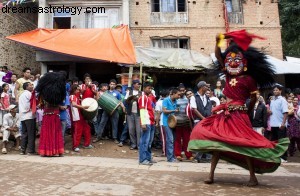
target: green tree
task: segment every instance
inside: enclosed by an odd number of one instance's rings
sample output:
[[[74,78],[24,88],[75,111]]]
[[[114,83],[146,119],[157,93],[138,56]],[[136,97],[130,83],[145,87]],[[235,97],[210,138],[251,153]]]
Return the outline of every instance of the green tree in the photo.
[[[287,56],[300,57],[300,0],[280,0],[279,3],[280,22],[282,27],[282,38],[283,52],[284,56]]]

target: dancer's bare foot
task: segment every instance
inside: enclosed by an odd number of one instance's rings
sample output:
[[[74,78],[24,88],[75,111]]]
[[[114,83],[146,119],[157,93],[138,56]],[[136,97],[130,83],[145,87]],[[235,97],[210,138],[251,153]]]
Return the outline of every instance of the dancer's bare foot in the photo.
[[[246,186],[251,187],[259,185],[258,184],[258,183],[257,179],[253,180],[249,180],[249,181],[246,185]]]
[[[214,181],[213,177],[209,177],[208,179],[204,180],[204,183],[207,184],[213,184],[214,182]]]

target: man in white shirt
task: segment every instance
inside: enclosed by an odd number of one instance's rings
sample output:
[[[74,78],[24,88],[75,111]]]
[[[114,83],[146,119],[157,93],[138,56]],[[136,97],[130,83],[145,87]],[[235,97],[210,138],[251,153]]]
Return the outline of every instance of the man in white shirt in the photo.
[[[11,104],[15,104],[15,92],[14,94],[17,79],[17,75],[16,74],[12,74],[11,79],[11,84],[9,84],[9,88],[10,102]]]
[[[35,121],[35,117],[30,107],[30,101],[32,94],[33,88],[33,84],[30,82],[25,82],[23,85],[24,92],[20,95],[19,100],[19,110],[20,120],[22,124],[22,129],[21,150],[21,155],[25,155],[26,150],[28,144],[28,153],[31,154],[35,154],[35,142],[36,134]]]
[[[2,152],[3,154],[7,154],[7,151],[6,146],[9,140],[10,135],[12,135],[15,137],[16,141],[16,146],[15,150],[19,150],[20,138],[19,128],[20,124],[19,115],[17,112],[17,106],[15,105],[10,105],[8,108],[8,109],[10,113],[5,114],[3,120],[3,126],[1,129],[1,130],[3,133],[3,145]]]

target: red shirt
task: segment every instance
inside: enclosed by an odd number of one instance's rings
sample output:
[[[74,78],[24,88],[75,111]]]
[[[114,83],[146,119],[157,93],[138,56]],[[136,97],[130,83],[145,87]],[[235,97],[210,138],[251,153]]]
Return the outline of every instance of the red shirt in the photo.
[[[91,87],[87,87],[87,85],[83,84],[79,86],[81,87],[80,88],[85,91],[83,92],[82,96],[82,99],[89,98],[94,98],[94,93],[92,92],[96,90],[96,85],[92,84],[91,83]]]
[[[139,110],[140,108],[141,125],[154,125],[155,123],[154,111],[152,99],[149,97],[145,95],[142,95],[138,100]]]

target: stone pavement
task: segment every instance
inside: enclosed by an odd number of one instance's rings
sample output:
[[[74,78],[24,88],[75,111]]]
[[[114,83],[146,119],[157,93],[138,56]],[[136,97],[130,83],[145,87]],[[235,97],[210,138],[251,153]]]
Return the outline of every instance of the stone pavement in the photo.
[[[284,194],[289,195],[300,195],[300,191],[298,187],[300,174],[300,163],[285,163],[275,172],[270,174],[258,175],[259,186],[252,188],[244,186],[248,179],[248,172],[240,167],[222,162],[218,166],[216,170],[216,183],[212,185],[207,185],[202,182],[207,175],[210,167],[210,163],[192,163],[188,162],[172,163],[166,162],[164,158],[155,158],[159,162],[151,166],[147,166],[139,165],[137,159],[123,159],[96,157],[50,157],[11,155],[2,155],[0,158],[0,176],[0,185],[1,195],[183,195],[260,195],[265,194],[280,195]]]

